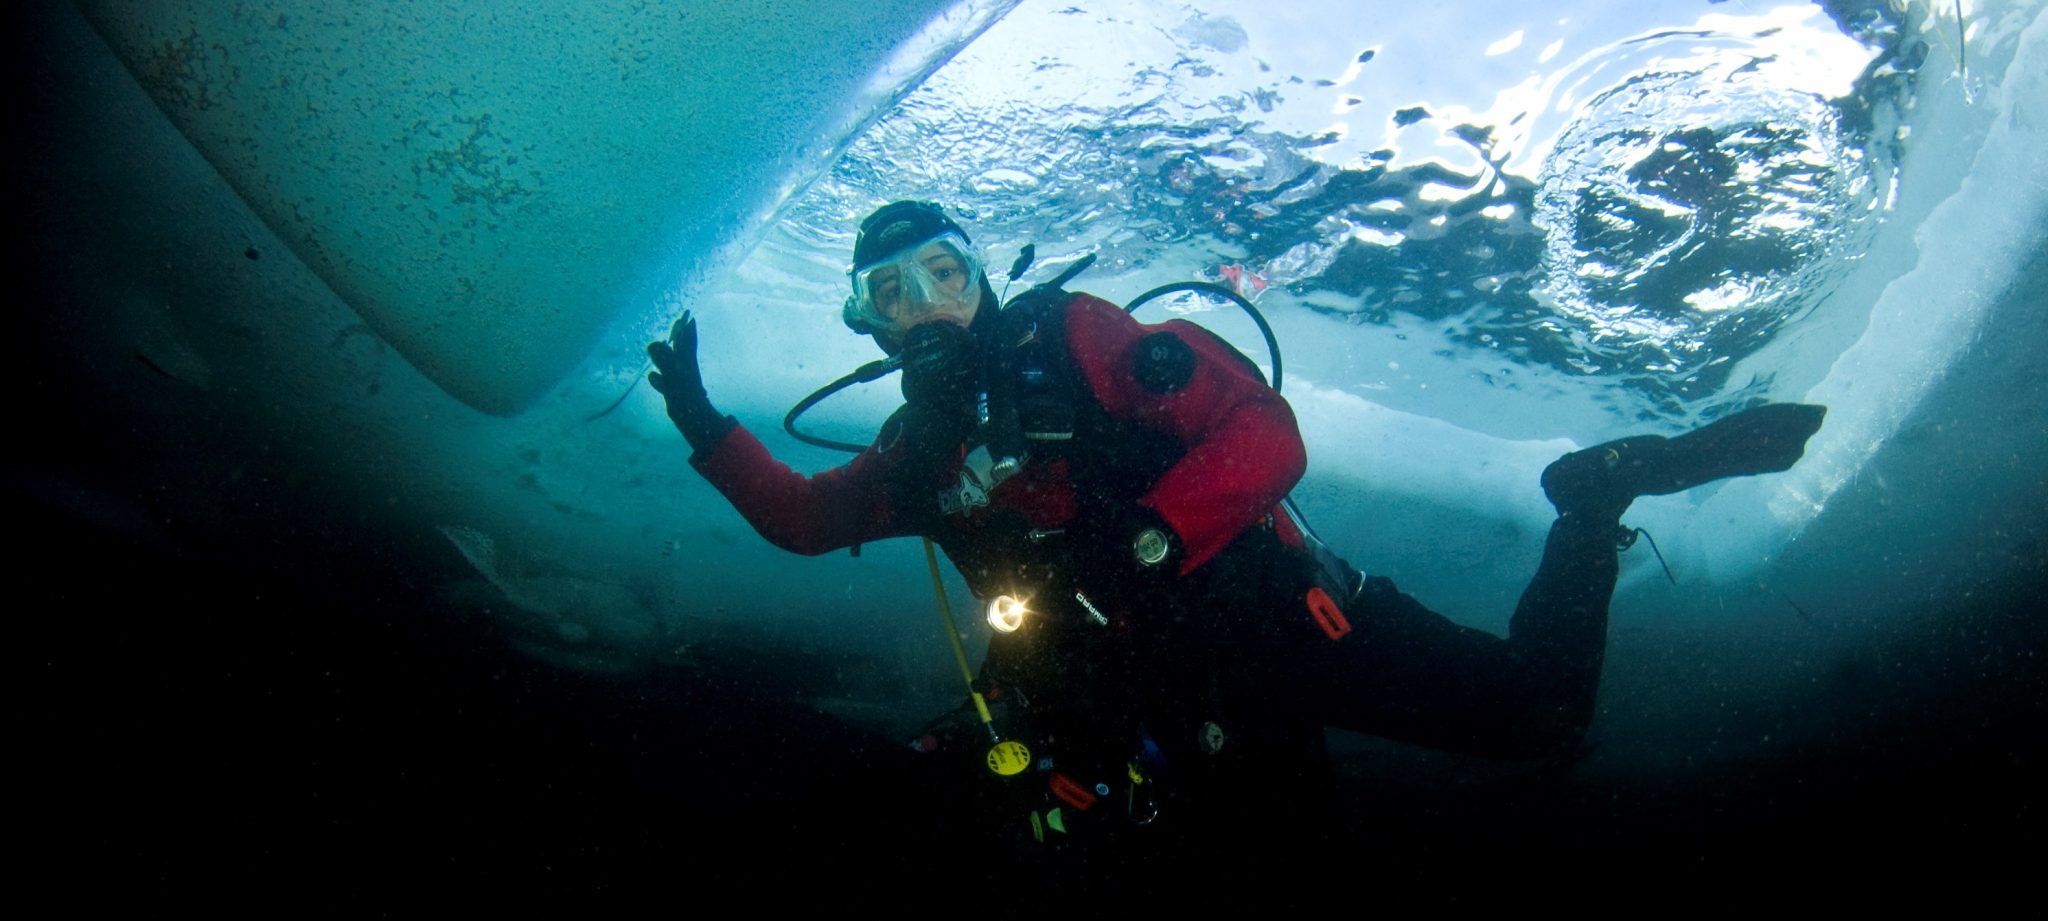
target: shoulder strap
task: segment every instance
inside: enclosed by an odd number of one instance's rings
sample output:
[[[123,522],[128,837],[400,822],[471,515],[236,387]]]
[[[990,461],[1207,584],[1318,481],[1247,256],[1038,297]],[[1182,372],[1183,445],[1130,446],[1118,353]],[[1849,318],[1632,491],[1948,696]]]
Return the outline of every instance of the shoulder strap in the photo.
[[[1015,360],[1006,375],[1026,443],[1034,453],[1066,457],[1076,486],[1088,502],[1127,502],[1148,489],[1184,452],[1171,438],[1111,418],[1079,372],[1066,336],[1066,321],[1073,295],[1057,290],[1055,296],[1012,305],[1025,307],[1017,313]]]

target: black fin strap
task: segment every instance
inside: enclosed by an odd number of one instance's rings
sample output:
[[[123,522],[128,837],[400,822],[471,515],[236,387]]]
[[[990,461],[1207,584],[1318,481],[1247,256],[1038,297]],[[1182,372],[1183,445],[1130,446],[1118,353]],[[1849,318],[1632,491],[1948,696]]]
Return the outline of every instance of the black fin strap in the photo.
[[[1634,545],[1639,537],[1649,540],[1649,544],[1663,569],[1668,579],[1673,585],[1677,585],[1676,579],[1652,537],[1645,529],[1637,528],[1632,530],[1624,529],[1616,541],[1616,551],[1626,551]]]

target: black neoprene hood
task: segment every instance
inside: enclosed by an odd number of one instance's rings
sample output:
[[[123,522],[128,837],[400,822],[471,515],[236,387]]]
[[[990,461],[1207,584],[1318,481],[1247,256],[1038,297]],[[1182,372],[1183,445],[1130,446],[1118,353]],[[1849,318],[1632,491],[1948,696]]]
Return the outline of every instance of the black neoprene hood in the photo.
[[[935,203],[912,200],[902,200],[885,205],[873,212],[862,222],[854,247],[852,265],[856,270],[869,266],[910,246],[933,238],[950,231],[958,234],[970,244],[972,238]]]

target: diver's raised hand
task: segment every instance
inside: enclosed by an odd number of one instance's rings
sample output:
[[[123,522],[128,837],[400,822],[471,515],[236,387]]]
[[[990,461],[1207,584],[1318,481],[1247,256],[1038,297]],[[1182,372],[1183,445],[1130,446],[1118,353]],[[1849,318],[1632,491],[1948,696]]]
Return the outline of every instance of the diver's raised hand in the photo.
[[[736,423],[731,417],[720,414],[710,402],[703,384],[697,357],[697,326],[693,316],[687,309],[673,324],[667,340],[650,343],[646,350],[655,369],[648,374],[649,384],[664,396],[668,415],[693,449],[702,450],[718,444]]]

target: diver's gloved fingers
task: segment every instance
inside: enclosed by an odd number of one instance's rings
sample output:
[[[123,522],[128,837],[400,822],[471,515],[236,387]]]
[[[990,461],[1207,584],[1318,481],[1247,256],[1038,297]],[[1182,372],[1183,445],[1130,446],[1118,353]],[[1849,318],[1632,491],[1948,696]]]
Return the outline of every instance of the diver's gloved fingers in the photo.
[[[697,328],[692,311],[685,309],[673,323],[670,330],[667,345],[677,352],[694,356],[697,342]]]
[[[686,395],[693,396],[701,395],[703,388],[701,374],[697,362],[697,328],[692,313],[686,309],[672,325],[668,339],[650,343],[647,347],[648,356],[655,369],[649,373],[649,383],[658,391],[670,396]]]
[[[647,349],[650,362],[655,368],[648,373],[649,384],[658,392],[665,394],[670,393],[667,383],[670,377],[664,372],[673,373],[677,370],[680,360],[673,350],[664,342],[656,342],[649,345]]]

